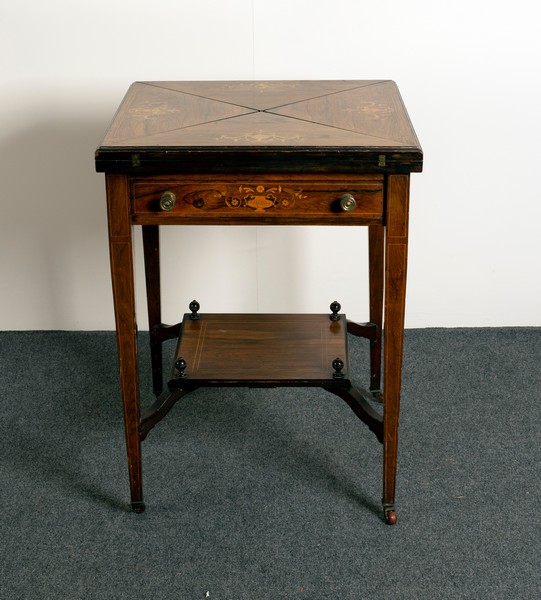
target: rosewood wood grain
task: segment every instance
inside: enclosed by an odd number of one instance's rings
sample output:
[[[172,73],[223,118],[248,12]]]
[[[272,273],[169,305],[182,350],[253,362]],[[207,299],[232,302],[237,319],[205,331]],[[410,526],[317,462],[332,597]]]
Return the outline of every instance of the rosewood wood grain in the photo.
[[[264,173],[282,172],[329,173],[388,173],[420,171],[422,167],[422,152],[406,112],[396,84],[385,80],[351,81],[167,82],[137,82],[131,86],[96,154],[96,170],[110,173],[143,174],[172,173],[236,173],[241,172]]]
[[[151,356],[152,376],[154,395],[159,396],[163,390],[163,372],[162,342],[158,336],[158,330],[162,326],[161,311],[160,253],[159,230],[158,225],[146,225],[142,227],[147,305]]]
[[[161,224],[228,224],[335,225],[366,225],[383,222],[383,176],[328,176],[319,178],[287,175],[256,178],[247,175],[224,178],[204,177],[161,178],[136,180],[133,185],[133,222],[140,224],[156,223]],[[340,197],[347,192],[355,198],[356,206],[351,212],[344,212],[340,205]],[[176,201],[170,210],[164,211],[160,201],[164,194],[172,194]]]
[[[141,417],[140,436],[141,441],[144,441],[152,428],[165,417],[175,404],[183,397],[197,388],[190,388],[188,389],[175,389],[173,390],[167,389],[159,395],[155,402],[144,411]]]
[[[374,338],[370,340],[370,345],[371,359],[370,364],[371,372],[370,389],[374,395],[378,400],[382,400],[381,391],[381,366],[382,344],[383,306],[384,274],[384,253],[385,231],[383,226],[376,225],[369,227],[369,294],[370,320],[375,326],[376,332]]]
[[[348,323],[343,315],[333,322],[328,315],[306,314],[201,314],[199,320],[192,320],[188,314],[183,319],[182,331],[176,351],[176,358],[186,360],[185,379],[169,382],[169,388],[191,386],[315,386],[346,387],[350,386],[346,336]],[[333,360],[338,357],[345,363],[340,380],[334,378]]]
[[[230,103],[258,111],[268,111],[294,103],[303,102],[331,94],[340,93],[380,83],[380,80],[371,80],[355,81],[347,80],[279,81],[258,81],[246,80],[229,82],[215,81],[174,81],[148,82],[148,84],[174,91],[193,95],[199,98],[221,102]]]
[[[139,427],[140,417],[137,354],[137,334],[135,305],[132,227],[129,216],[130,201],[128,177],[120,175],[106,175],[106,184],[110,257],[115,314],[121,390],[122,394],[132,508],[138,513],[144,510],[142,483],[141,450]]]
[[[362,337],[367,339],[371,341],[375,340],[377,335],[377,328],[375,323],[368,322],[366,323],[360,323],[348,320],[347,324],[348,332],[349,333],[358,337]]]
[[[169,411],[180,398],[201,387],[265,387],[286,386],[321,387],[343,399],[363,423],[383,442],[383,418],[370,404],[371,393],[353,387],[348,377],[348,360],[346,334],[351,324],[359,331],[372,328],[368,325],[349,323],[342,314],[332,319],[327,315],[253,314],[198,314],[197,321],[186,313],[177,347],[175,364],[182,363],[182,370],[168,383],[168,387],[144,413],[141,419],[141,440],[145,439],[149,432]],[[337,361],[341,366],[336,369]]]
[[[132,506],[137,511],[144,510],[141,474],[141,440],[183,395],[201,385],[317,385],[343,398],[383,443],[383,506],[387,523],[397,522],[394,513],[408,234],[409,173],[422,171],[422,151],[394,81],[382,80],[353,81],[139,82],[131,86],[96,154],[96,170],[106,173],[111,265]],[[341,337],[326,339],[318,327],[291,325],[291,331],[270,344],[271,351],[258,356],[258,344],[269,339],[270,323],[257,339],[247,339],[254,328],[236,324],[229,337],[206,331],[202,338],[188,324],[180,337],[179,350],[189,356],[179,375],[140,418],[137,364],[137,335],[134,294],[132,224],[143,225],[143,233],[154,392],[162,390],[161,342],[181,333],[181,325],[167,326],[161,323],[158,225],[207,224],[270,225],[361,225],[369,227],[370,323],[353,323],[340,316]],[[368,338],[371,345],[371,390],[376,396],[381,388],[382,324],[385,340],[383,351],[383,417],[371,406],[369,395],[351,386],[345,331]],[[350,213],[338,210],[342,194],[352,194],[358,206]],[[199,360],[204,358],[212,368],[205,373]],[[242,339],[244,350],[231,343],[232,338]],[[292,344],[305,345],[302,352],[291,351]],[[277,347],[282,348],[282,359],[276,358]]]
[[[162,345],[164,341],[179,337],[181,324],[167,325],[162,322],[161,311],[161,285],[160,262],[160,244],[159,227],[155,225],[143,225],[142,231],[144,258],[147,306],[149,329],[152,376],[154,394],[158,397],[163,392],[163,358]]]
[[[386,514],[394,509],[398,444],[398,435],[403,345],[407,264],[409,194],[409,175],[389,175],[387,185],[387,200],[385,254],[385,309],[384,354],[384,384],[383,395],[384,401],[383,442],[384,463],[382,503]]]
[[[381,415],[372,407],[368,398],[368,392],[364,393],[361,389],[353,387],[347,388],[324,388],[328,391],[342,398],[348,405],[359,419],[367,425],[369,429],[373,432],[380,443],[383,443],[383,420]]]

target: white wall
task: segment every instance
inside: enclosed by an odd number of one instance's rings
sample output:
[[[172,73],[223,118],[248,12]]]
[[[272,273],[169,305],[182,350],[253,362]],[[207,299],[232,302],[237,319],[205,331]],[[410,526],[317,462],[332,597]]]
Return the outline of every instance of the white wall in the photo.
[[[0,6],[0,329],[109,329],[114,327],[108,265],[103,175],[94,173],[93,153],[128,85],[135,80],[182,79],[256,79],[379,78],[397,80],[425,152],[425,173],[413,175],[407,327],[541,325],[540,227],[541,195],[539,183],[541,82],[538,4],[529,0],[481,2],[467,1],[389,0],[385,2],[296,0],[95,0],[86,4],[65,0],[3,0]],[[207,310],[324,312],[336,297],[350,317],[366,320],[366,266],[358,267],[359,245],[366,237],[364,229],[260,228],[173,228],[164,230],[165,319],[175,322],[193,297]],[[143,276],[138,270],[138,304],[144,316]]]

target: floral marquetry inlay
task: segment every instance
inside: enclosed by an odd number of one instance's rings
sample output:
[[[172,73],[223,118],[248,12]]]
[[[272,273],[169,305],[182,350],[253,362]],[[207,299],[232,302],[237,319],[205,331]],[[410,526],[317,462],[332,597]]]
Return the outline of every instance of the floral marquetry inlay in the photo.
[[[287,209],[293,207],[297,201],[308,197],[300,190],[294,190],[290,188],[285,188],[280,185],[269,187],[261,184],[257,185],[243,184],[239,186],[227,186],[200,191],[196,193],[191,201],[195,208],[204,209],[211,209],[226,206],[232,209],[249,209],[261,212],[271,208]]]
[[[233,136],[221,135],[219,139],[228,142],[242,143],[243,142],[265,144],[284,143],[293,143],[301,141],[301,137],[298,135],[283,136],[273,132],[271,133],[267,133],[260,129],[259,131],[242,134],[243,135]]]

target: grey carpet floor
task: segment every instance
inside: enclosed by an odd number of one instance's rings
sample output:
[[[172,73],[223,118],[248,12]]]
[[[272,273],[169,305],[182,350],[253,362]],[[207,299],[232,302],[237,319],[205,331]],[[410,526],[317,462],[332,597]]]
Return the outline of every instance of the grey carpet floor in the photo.
[[[180,401],[143,444],[146,513],[136,516],[130,509],[114,336],[111,332],[0,332],[1,525],[0,597],[4,599],[165,599],[178,600],[371,599],[536,599],[541,597],[541,520],[537,503],[541,485],[541,329],[500,329],[412,330],[406,332],[397,500],[398,524],[390,528],[380,518],[381,474],[381,445],[340,399],[321,390],[301,389],[251,390],[200,389]],[[146,335],[141,333],[142,404],[151,402]],[[367,364],[366,341],[351,338],[351,363]],[[363,385],[367,380],[367,367],[360,366],[354,376]]]

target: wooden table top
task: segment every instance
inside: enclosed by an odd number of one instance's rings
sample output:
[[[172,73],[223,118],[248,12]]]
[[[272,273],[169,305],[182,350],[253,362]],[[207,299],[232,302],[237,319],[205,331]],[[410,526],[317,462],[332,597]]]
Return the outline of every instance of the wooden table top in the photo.
[[[361,80],[357,81],[279,81],[135,82],[129,89],[96,153],[96,169],[101,172],[135,174],[187,172],[285,172],[302,170],[306,172],[418,172],[422,170],[422,151],[395,83],[384,80]]]

